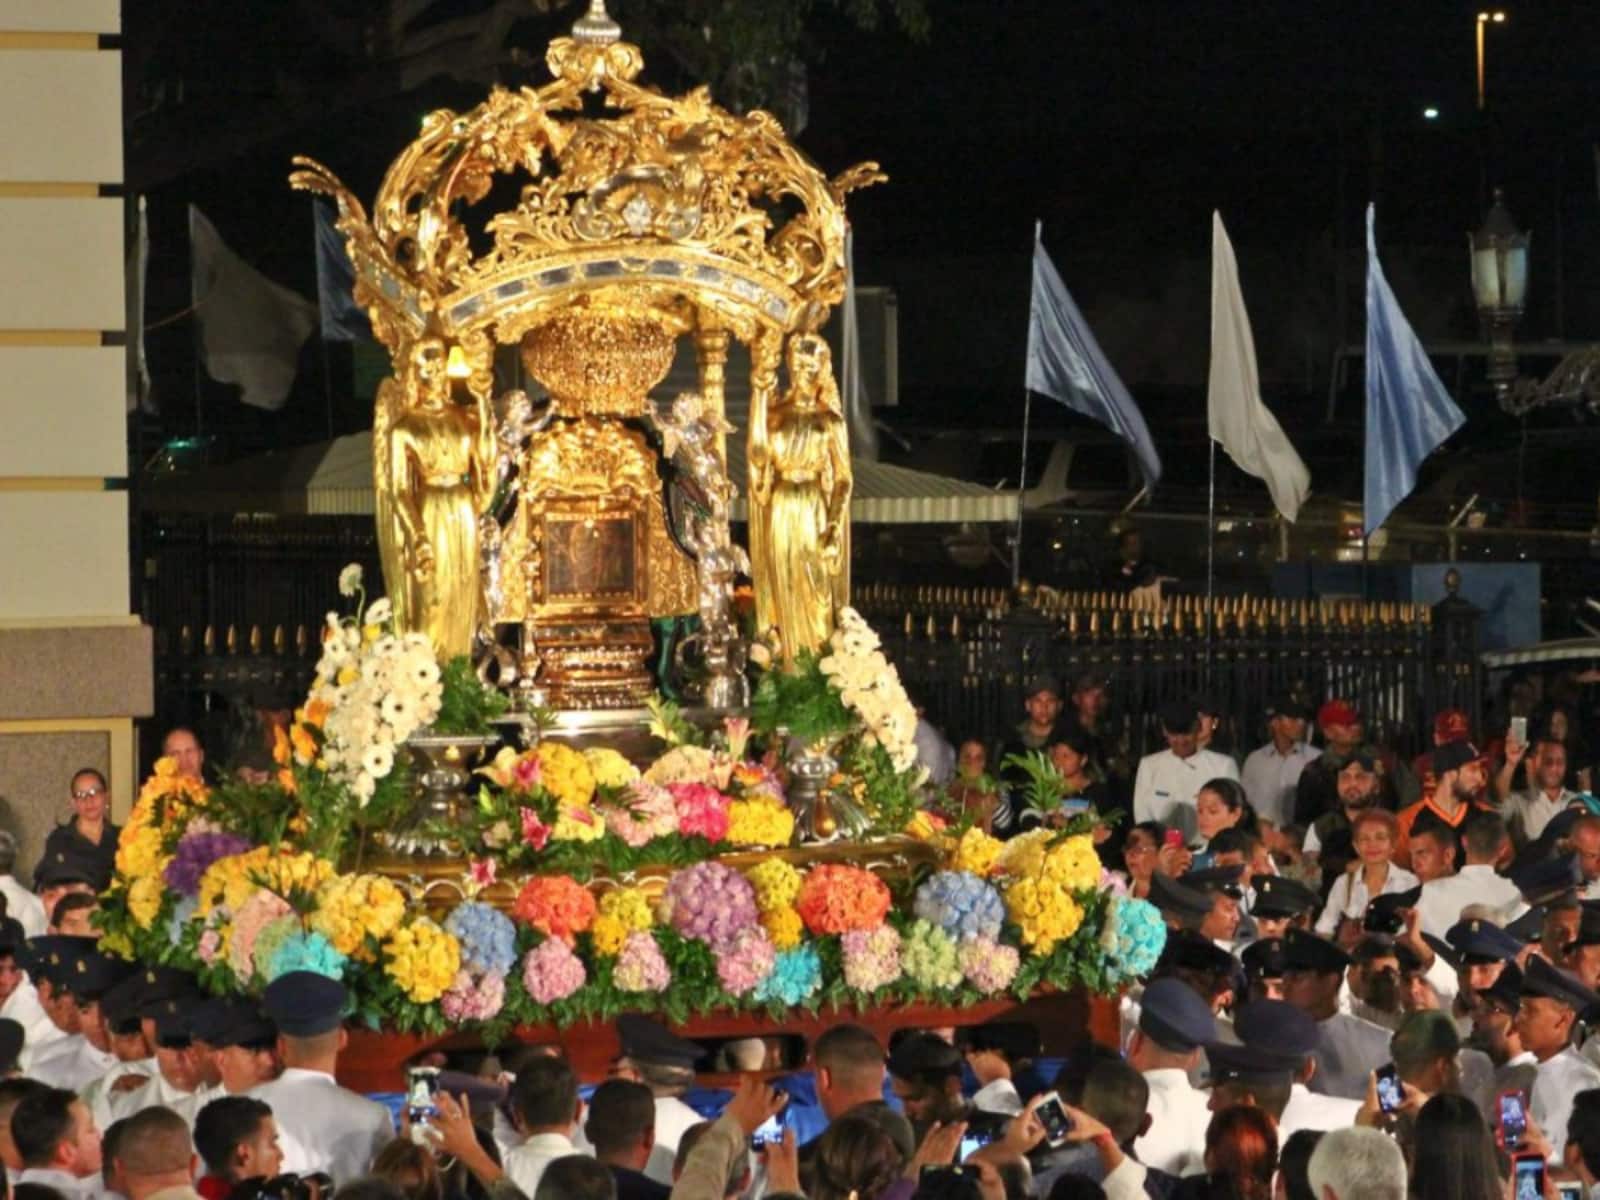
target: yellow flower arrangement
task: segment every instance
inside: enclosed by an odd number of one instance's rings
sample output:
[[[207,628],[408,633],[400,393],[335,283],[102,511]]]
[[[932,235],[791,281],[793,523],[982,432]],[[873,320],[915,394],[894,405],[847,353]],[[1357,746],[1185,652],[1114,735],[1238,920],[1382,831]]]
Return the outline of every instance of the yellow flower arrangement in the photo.
[[[1023,942],[1041,956],[1051,953],[1058,942],[1071,938],[1078,931],[1084,916],[1084,910],[1069,893],[1047,879],[1028,877],[1017,880],[1007,889],[1005,897],[1008,916],[1019,929]]]
[[[606,829],[604,821],[587,807],[573,806],[563,808],[552,827],[550,837],[555,841],[592,842],[604,836]]]
[[[597,787],[615,790],[625,787],[640,777],[639,770],[616,750],[606,747],[596,747],[583,750],[583,755],[590,768]]]
[[[746,876],[755,892],[758,909],[764,914],[792,908],[799,893],[802,882],[802,875],[792,864],[777,858],[770,858],[762,861],[747,871]]]
[[[416,1004],[426,1004],[437,1000],[452,984],[460,968],[460,945],[457,939],[429,918],[421,917],[396,929],[383,948],[386,972]]]
[[[787,846],[793,838],[795,823],[793,812],[781,803],[769,797],[757,797],[733,802],[729,805],[727,841],[740,845],[775,847]]]
[[[764,912],[761,917],[761,923],[774,947],[780,951],[794,948],[800,945],[804,930],[803,922],[797,910],[792,907],[783,907]]]
[[[162,756],[155,764],[152,773],[142,785],[139,796],[123,828],[115,858],[116,872],[131,882],[147,878],[158,880],[172,856],[163,852],[164,830],[183,827],[194,810],[207,804],[209,792],[202,782],[178,774],[176,759]]]
[[[995,861],[995,869],[1016,877],[1037,876],[1042,870],[1049,842],[1054,835],[1054,831],[1043,828],[1036,828],[1011,839],[1003,844]]]
[[[127,896],[128,910],[141,929],[149,929],[160,914],[165,894],[163,884],[159,874],[149,874],[135,879],[129,888]]]
[[[619,953],[628,935],[633,932],[649,931],[654,922],[653,910],[649,899],[642,889],[629,887],[613,889],[600,898],[598,914],[591,929],[594,946],[597,953],[610,957]]]
[[[371,875],[335,876],[317,890],[317,906],[310,918],[310,928],[323,934],[340,953],[365,961],[371,961],[373,956],[368,938],[382,943],[398,927],[405,915],[406,899],[400,889],[387,879]]]
[[[540,781],[563,808],[587,808],[593,798],[596,784],[594,772],[584,754],[574,748],[558,742],[544,741],[539,744],[535,752],[540,764]]]
[[[1046,851],[1041,869],[1043,876],[1067,891],[1074,892],[1098,889],[1101,873],[1101,865],[1090,836],[1080,835],[1069,838]]]
[[[239,855],[228,856],[212,863],[200,880],[198,914],[205,915],[221,904],[234,911],[260,887],[286,897],[296,889],[309,892],[316,890],[336,874],[333,865],[308,853],[282,853],[274,847],[262,846]]]
[[[136,824],[131,820],[120,837],[115,859],[117,873],[134,882],[146,879],[158,879],[171,857],[162,853],[162,834],[158,828],[144,823]]]
[[[965,831],[955,846],[953,865],[955,869],[970,872],[980,877],[987,877],[994,869],[1006,844],[976,826]]]

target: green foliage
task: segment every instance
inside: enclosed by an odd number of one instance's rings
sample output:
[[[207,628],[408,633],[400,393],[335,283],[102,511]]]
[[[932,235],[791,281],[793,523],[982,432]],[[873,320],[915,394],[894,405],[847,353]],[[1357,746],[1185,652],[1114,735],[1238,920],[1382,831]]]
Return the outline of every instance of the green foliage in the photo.
[[[1015,768],[1025,774],[1027,781],[1022,790],[1028,810],[1042,817],[1052,814],[1059,808],[1066,795],[1066,781],[1043,751],[1033,750],[1023,754],[1009,754],[1002,762],[1003,767]]]
[[[672,700],[658,694],[649,698],[648,707],[652,717],[650,730],[653,735],[670,746],[685,745],[704,746],[706,739],[701,729],[683,717],[680,705]]]
[[[855,727],[855,718],[820,668],[820,657],[813,652],[801,651],[791,669],[776,667],[764,673],[755,691],[752,706],[752,726],[761,734],[774,735],[784,730],[808,744],[835,740],[849,733]]]
[[[436,733],[456,735],[481,735],[493,732],[491,722],[506,713],[510,703],[502,693],[483,684],[478,678],[467,656],[456,656],[443,665],[441,672],[442,694],[439,713],[431,726]]]

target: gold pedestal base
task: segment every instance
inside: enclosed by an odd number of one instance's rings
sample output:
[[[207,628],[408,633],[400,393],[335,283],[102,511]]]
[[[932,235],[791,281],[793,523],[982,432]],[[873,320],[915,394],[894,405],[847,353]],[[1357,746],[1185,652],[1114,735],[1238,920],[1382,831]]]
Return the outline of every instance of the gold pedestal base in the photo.
[[[606,709],[635,708],[644,705],[656,689],[649,663],[654,647],[648,620],[609,617],[586,620],[539,622],[536,638],[542,666],[537,683],[546,690],[551,706],[562,709]]]

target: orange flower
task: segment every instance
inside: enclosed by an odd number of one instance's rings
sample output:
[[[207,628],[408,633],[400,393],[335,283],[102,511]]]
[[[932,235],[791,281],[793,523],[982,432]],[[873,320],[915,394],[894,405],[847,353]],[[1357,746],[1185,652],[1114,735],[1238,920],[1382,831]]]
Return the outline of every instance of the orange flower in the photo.
[[[297,794],[297,782],[293,773],[288,767],[282,767],[277,773],[276,779],[278,784],[282,789],[290,794]]]
[[[877,876],[862,868],[838,864],[824,864],[809,871],[801,886],[795,906],[808,929],[819,935],[874,929],[883,922],[891,903],[889,889]]]
[[[549,936],[559,938],[571,945],[577,933],[585,931],[592,925],[597,913],[597,906],[593,897],[585,887],[568,875],[534,876],[525,883],[512,908],[512,916]]]
[[[291,728],[290,737],[296,759],[303,764],[311,762],[316,758],[318,748],[315,738],[306,726],[297,724]]]
[[[274,763],[280,766],[286,766],[289,761],[290,753],[289,739],[283,727],[279,725],[273,725],[273,743],[272,756]]]

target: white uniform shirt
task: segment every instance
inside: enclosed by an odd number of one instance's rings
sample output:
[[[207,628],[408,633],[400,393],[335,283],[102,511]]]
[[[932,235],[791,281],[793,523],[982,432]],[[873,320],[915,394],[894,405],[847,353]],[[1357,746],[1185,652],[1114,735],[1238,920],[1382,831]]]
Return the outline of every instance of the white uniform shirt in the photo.
[[[0,875],[0,892],[6,899],[7,915],[18,921],[29,939],[45,933],[48,922],[43,903],[36,895],[25,888],[10,874]]]
[[[1214,751],[1201,749],[1187,759],[1181,759],[1169,749],[1146,755],[1140,760],[1136,775],[1133,804],[1135,823],[1153,820],[1182,830],[1186,841],[1196,836],[1195,805],[1197,794],[1204,784],[1215,778],[1239,779],[1238,767],[1232,758]]]
[[[1530,1100],[1531,1116],[1551,1145],[1550,1164],[1561,1165],[1567,1136],[1567,1125],[1572,1111],[1574,1097],[1580,1092],[1600,1087],[1600,1070],[1569,1047],[1538,1065]]]
[[[661,1096],[655,1098],[655,1142],[644,1172],[649,1178],[670,1188],[672,1184],[672,1169],[678,1147],[684,1131],[705,1119],[695,1110],[677,1097]]]
[[[1135,1154],[1146,1166],[1177,1175],[1195,1174],[1204,1171],[1205,1134],[1212,1114],[1208,1110],[1209,1093],[1194,1089],[1185,1071],[1177,1069],[1158,1069],[1142,1072],[1149,1086],[1147,1111],[1151,1119],[1150,1130],[1134,1143]]]
[[[1304,743],[1294,743],[1287,754],[1280,753],[1274,743],[1268,742],[1246,757],[1241,773],[1241,781],[1248,799],[1258,815],[1280,827],[1292,820],[1297,784],[1304,766],[1320,757],[1320,752]]]
[[[1289,1100],[1278,1123],[1279,1142],[1286,1142],[1293,1133],[1302,1130],[1325,1132],[1352,1126],[1361,1107],[1361,1101],[1334,1096],[1316,1094],[1302,1083],[1294,1082]]]
[[[1336,933],[1341,916],[1361,921],[1372,898],[1365,877],[1364,868],[1352,872],[1346,872],[1337,879],[1330,890],[1325,906],[1315,925],[1316,931],[1326,937],[1332,937]],[[1390,862],[1383,884],[1377,894],[1392,894],[1406,891],[1418,885],[1419,879],[1409,871]]]
[[[570,1138],[557,1133],[539,1133],[528,1136],[522,1143],[507,1154],[504,1161],[505,1173],[525,1196],[532,1197],[547,1166],[553,1161],[579,1153]]]
[[[1310,1089],[1322,1095],[1361,1100],[1365,1098],[1369,1073],[1389,1060],[1391,1031],[1349,1014],[1337,1013],[1318,1023],[1318,1043],[1313,1053],[1317,1063],[1317,1070],[1309,1085]]]
[[[34,984],[24,977],[0,1007],[0,1016],[16,1021],[23,1026],[25,1036],[24,1045],[18,1064],[25,1074],[50,1046],[68,1036],[51,1021],[38,998]]]
[[[15,1183],[41,1185],[54,1189],[70,1200],[101,1200],[112,1197],[112,1193],[103,1190],[103,1177],[99,1172],[85,1177],[78,1177],[64,1171],[48,1168],[26,1168],[17,1175]]]
[[[51,1047],[29,1067],[28,1076],[53,1086],[77,1092],[99,1077],[117,1060],[112,1052],[99,1050],[81,1035],[71,1035]]]
[[[971,1101],[974,1108],[986,1112],[1015,1116],[1022,1112],[1023,1106],[1020,1096],[1011,1080],[1007,1078],[999,1078],[980,1088],[973,1094]]]
[[[125,1093],[114,1091],[112,1085],[124,1076],[143,1076],[149,1079],[158,1076],[158,1068],[154,1057],[130,1062],[117,1061],[99,1077],[80,1090],[80,1098],[89,1108],[94,1117],[97,1127],[103,1131],[114,1118],[112,1113],[113,1103],[121,1098]]]
[[[137,1088],[111,1096],[109,1104],[114,1120],[129,1117],[147,1107],[159,1105],[169,1108],[178,1114],[192,1130],[197,1114],[207,1098],[201,1090],[182,1092],[157,1072],[148,1081]]]
[[[1454,875],[1431,880],[1423,884],[1418,906],[1421,930],[1441,939],[1458,920],[1462,909],[1469,905],[1488,905],[1499,913],[1497,921],[1502,927],[1522,914],[1527,908],[1516,885],[1496,873],[1492,865],[1468,864]]]
[[[394,1137],[394,1123],[387,1107],[342,1087],[327,1072],[287,1067],[277,1079],[257,1086],[247,1093],[272,1107],[283,1150],[283,1171],[301,1174],[324,1170],[340,1185],[365,1174],[377,1153]]]
[[[1551,819],[1579,798],[1579,794],[1562,787],[1553,798],[1541,788],[1514,792],[1506,797],[1500,809],[1508,827],[1521,842],[1537,840]]]

